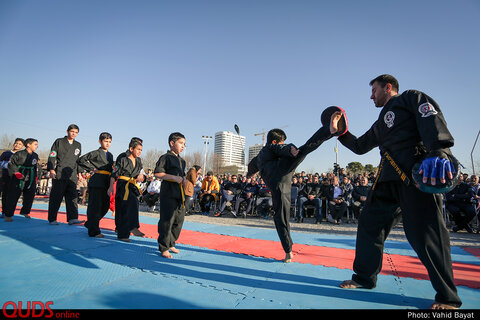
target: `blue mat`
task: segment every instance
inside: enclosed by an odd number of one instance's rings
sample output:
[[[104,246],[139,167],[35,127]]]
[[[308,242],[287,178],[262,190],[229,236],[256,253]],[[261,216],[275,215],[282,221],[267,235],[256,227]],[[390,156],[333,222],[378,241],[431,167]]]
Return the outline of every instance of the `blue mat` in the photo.
[[[106,230],[104,239],[89,238],[85,227],[65,225],[50,226],[46,221],[15,216],[13,224],[0,220],[0,249],[2,253],[0,280],[1,288],[0,301],[53,301],[53,309],[340,309],[385,309],[428,308],[433,300],[435,293],[429,281],[380,275],[377,288],[370,290],[347,290],[339,288],[340,282],[351,277],[352,271],[298,263],[285,264],[275,260],[231,253],[186,245],[177,245],[181,252],[172,259],[165,259],[159,256],[156,239],[132,237],[132,243],[117,242],[115,233]],[[274,230],[185,222],[184,229],[272,240],[278,240]],[[352,249],[355,244],[355,237],[328,235],[313,233],[293,233],[294,242]],[[458,290],[465,309],[480,309],[480,290],[459,286]],[[391,253],[413,254],[407,242],[387,241],[386,251]],[[452,248],[454,258],[459,261],[477,263],[479,259],[458,248]],[[142,217],[142,223],[157,223],[157,219]]]

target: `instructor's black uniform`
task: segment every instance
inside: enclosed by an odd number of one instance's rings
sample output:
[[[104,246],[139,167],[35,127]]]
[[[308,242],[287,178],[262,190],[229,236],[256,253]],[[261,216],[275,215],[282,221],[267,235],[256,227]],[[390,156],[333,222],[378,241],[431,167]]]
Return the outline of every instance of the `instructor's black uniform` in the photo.
[[[25,215],[30,213],[37,187],[37,172],[38,156],[35,152],[29,153],[24,149],[17,152],[12,155],[8,164],[9,184],[6,196],[6,204],[3,213],[8,217],[13,217],[19,197],[23,194],[23,204],[20,213]],[[19,172],[25,177],[19,180],[13,173]]]
[[[98,170],[89,180],[88,185],[88,196],[87,219],[85,225],[88,229],[89,236],[93,237],[100,234],[99,222],[105,215],[108,211],[110,206],[110,198],[107,192],[110,184],[110,177],[113,167],[113,154],[100,148],[90,152],[79,158],[78,163],[79,168],[89,171]]]
[[[158,224],[158,243],[160,252],[166,251],[170,248],[175,246],[175,242],[178,238],[182,229],[185,213],[183,187],[178,183],[166,180],[162,180],[160,192],[160,218]],[[169,151],[160,157],[156,164],[154,173],[164,173],[176,176],[185,177],[185,172],[186,164],[185,160],[175,154],[171,151]]]
[[[257,156],[252,159],[248,166],[248,176],[252,175],[258,171],[266,184],[272,191],[272,198],[274,210],[274,222],[283,248],[286,253],[291,253],[293,244],[290,233],[290,228],[288,220],[290,216],[291,196],[291,181],[295,170],[308,154],[314,151],[325,141],[332,137],[329,127],[322,127],[302,146],[298,148],[300,153],[294,158],[290,151],[292,144],[281,145],[275,144],[269,144],[263,147]]]
[[[71,143],[68,140],[66,135],[64,138],[59,138],[53,143],[47,164],[47,170],[55,170],[56,174],[56,178],[52,180],[52,187],[49,198],[48,217],[48,221],[52,222],[57,220],[57,216],[63,197],[65,197],[65,201],[67,217],[67,221],[78,219],[77,189],[78,173],[77,161],[81,153],[81,144],[75,140]]]
[[[393,226],[402,216],[405,233],[409,242],[428,271],[429,277],[436,292],[436,302],[458,306],[462,305],[454,283],[450,250],[449,233],[444,224],[442,212],[442,195],[421,192],[412,184],[406,185],[390,163],[383,157],[380,165],[377,180],[373,187],[359,220],[356,245],[356,255],[353,268],[355,273],[351,279],[368,289],[376,286],[377,274],[381,272],[384,242]],[[391,98],[383,108],[378,119],[366,133],[358,138],[348,132],[339,138],[341,143],[357,154],[363,154],[378,146],[382,155],[386,150],[405,173],[410,173],[414,164],[425,157],[450,155],[449,147],[453,146],[454,140],[447,128],[444,118],[436,102],[425,94],[413,89]]]

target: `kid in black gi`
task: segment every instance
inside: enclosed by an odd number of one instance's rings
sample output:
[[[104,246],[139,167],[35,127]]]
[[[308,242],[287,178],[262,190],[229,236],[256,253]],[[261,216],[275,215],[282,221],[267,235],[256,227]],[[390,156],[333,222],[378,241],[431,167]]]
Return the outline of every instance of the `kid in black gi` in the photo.
[[[79,131],[79,127],[72,123],[67,129],[67,136],[58,139],[53,143],[47,164],[47,168],[52,179],[52,187],[49,199],[48,216],[48,220],[51,225],[58,225],[57,219],[57,215],[63,198],[65,198],[66,211],[68,224],[81,224],[85,220],[78,220],[77,188],[76,187],[78,179],[78,172],[77,161],[81,153],[81,144],[75,139]]]
[[[137,183],[145,180],[142,173],[142,163],[140,157],[143,147],[140,141],[132,139],[130,143],[129,148],[125,156],[119,158],[113,169],[110,181],[110,186],[108,190],[108,195],[113,194],[113,185],[117,180],[115,195],[115,219],[117,234],[117,238],[122,241],[130,242],[129,236],[132,231],[131,226],[133,221],[138,220],[139,208],[138,196],[141,194],[141,190]]]
[[[38,143],[36,139],[29,138],[25,140],[25,144],[26,148],[13,154],[8,164],[8,173],[10,177],[5,209],[4,208],[5,217],[5,221],[10,222],[14,220],[12,218],[19,198],[23,193],[23,205],[20,214],[24,215],[26,218],[30,218],[29,214],[31,209],[36,192],[37,182],[37,170],[38,156],[35,152],[38,147]]]
[[[109,209],[110,203],[110,198],[107,192],[110,184],[110,177],[113,167],[113,156],[108,150],[111,144],[112,138],[111,134],[104,132],[101,133],[99,138],[100,148],[86,154],[79,158],[78,162],[78,166],[82,169],[93,171],[93,174],[89,180],[88,185],[88,195],[87,220],[84,225],[88,228],[88,233],[90,237],[95,237],[100,238],[104,236],[100,231],[99,224],[100,220],[105,216]]]
[[[13,148],[12,150],[8,150],[4,152],[0,155],[0,168],[2,169],[2,173],[0,183],[0,192],[2,196],[2,213],[0,217],[4,219],[4,214],[3,212],[5,209],[8,190],[10,179],[8,172],[8,163],[12,155],[18,151],[24,148],[24,139],[20,138],[16,138],[14,142]]]
[[[372,89],[371,98],[377,107],[383,107],[378,119],[366,133],[358,138],[348,132],[339,138],[341,143],[357,154],[363,154],[378,146],[381,152],[382,159],[376,181],[373,186],[359,220],[356,244],[356,255],[353,267],[355,273],[351,280],[344,281],[340,286],[344,288],[374,288],[382,265],[384,243],[391,229],[401,218],[407,239],[428,271],[430,280],[437,293],[432,308],[436,309],[460,307],[461,303],[454,283],[448,231],[443,220],[442,194],[425,193],[417,189],[414,184],[404,183],[391,162],[387,161],[389,156],[404,173],[411,173],[414,164],[425,158],[424,165],[432,157],[448,158],[451,154],[449,148],[453,146],[454,140],[449,131],[441,111],[435,101],[422,92],[411,90],[398,94],[398,81],[390,75],[381,75],[370,82]]]
[[[185,147],[185,138],[183,134],[177,132],[170,134],[168,140],[170,150],[165,154],[161,156],[157,162],[154,173],[156,177],[163,180],[161,185],[160,194],[160,218],[158,224],[158,240],[159,250],[164,258],[172,258],[170,251],[174,253],[179,253],[179,251],[175,246],[175,242],[179,236],[183,225],[185,213],[185,196],[184,191],[187,181],[185,177],[186,161],[179,156]]]
[[[248,166],[248,178],[259,171],[262,178],[266,184],[272,191],[272,198],[274,210],[274,223],[283,248],[286,254],[284,262],[291,262],[293,257],[292,250],[293,243],[290,233],[290,227],[289,223],[291,199],[291,181],[295,170],[301,162],[305,159],[307,155],[315,150],[325,141],[332,137],[332,134],[337,132],[337,124],[342,115],[339,111],[332,115],[330,127],[324,126],[319,129],[304,145],[297,149],[293,144],[285,145],[286,135],[281,129],[273,129],[268,132],[267,137],[267,144],[261,150],[258,155],[251,160]]]

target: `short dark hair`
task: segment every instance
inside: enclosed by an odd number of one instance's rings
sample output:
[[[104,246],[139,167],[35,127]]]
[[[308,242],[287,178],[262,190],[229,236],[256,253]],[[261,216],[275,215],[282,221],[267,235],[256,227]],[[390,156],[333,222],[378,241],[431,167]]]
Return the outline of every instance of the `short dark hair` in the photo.
[[[26,146],[35,142],[38,142],[38,140],[33,138],[28,138],[24,140],[24,145]]]
[[[387,74],[383,74],[370,81],[370,86],[371,86],[376,82],[377,82],[381,85],[382,89],[388,83],[392,85],[392,89],[396,92],[399,92],[399,84],[396,78],[391,75]]]
[[[102,141],[106,139],[112,139],[112,135],[110,133],[106,132],[102,132],[99,137],[99,140]]]
[[[201,170],[201,166],[197,165],[193,165],[193,167],[197,172],[200,168]]]
[[[132,138],[129,144],[129,150],[130,148],[134,149],[139,145],[143,146],[143,140],[139,138],[133,137],[135,138]]]
[[[25,140],[22,138],[16,138],[14,142],[15,144],[18,140],[19,141],[23,144],[25,145]]]
[[[73,129],[75,129],[79,131],[79,127],[75,124],[70,124],[67,129],[67,131],[69,131]]]
[[[171,133],[168,138],[168,143],[170,143],[170,141],[176,142],[178,140],[182,138],[185,139],[185,137],[182,133],[178,132],[173,132],[175,133]]]
[[[269,131],[267,135],[267,144],[271,144],[274,140],[278,142],[281,141],[285,141],[287,137],[286,134],[283,130],[277,128]]]

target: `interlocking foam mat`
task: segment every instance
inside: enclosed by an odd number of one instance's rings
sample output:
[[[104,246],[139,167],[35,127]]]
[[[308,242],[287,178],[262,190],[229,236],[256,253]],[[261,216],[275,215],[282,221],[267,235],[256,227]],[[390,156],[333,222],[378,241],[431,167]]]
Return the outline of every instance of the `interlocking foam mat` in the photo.
[[[52,301],[51,308],[62,309],[408,309],[429,309],[435,294],[424,268],[407,242],[388,240],[385,244],[384,264],[375,289],[342,289],[338,286],[343,280],[351,278],[355,247],[355,236],[292,232],[294,243],[294,263],[281,263],[284,254],[274,229],[232,226],[185,222],[177,247],[181,252],[170,259],[161,258],[156,244],[158,219],[141,216],[141,231],[147,235],[143,238],[132,236],[130,244],[116,240],[114,219],[110,213],[100,222],[104,238],[89,238],[85,226],[62,223],[53,227],[46,222],[46,204],[35,204],[31,214],[32,220],[16,214],[11,224],[0,219],[0,248],[2,252],[0,280],[1,285],[0,300],[3,304],[7,301]],[[452,247],[452,257],[457,288],[465,309],[480,309],[480,249]],[[65,214],[59,211],[58,222],[66,222]],[[85,210],[80,209],[81,218],[85,219]]]

